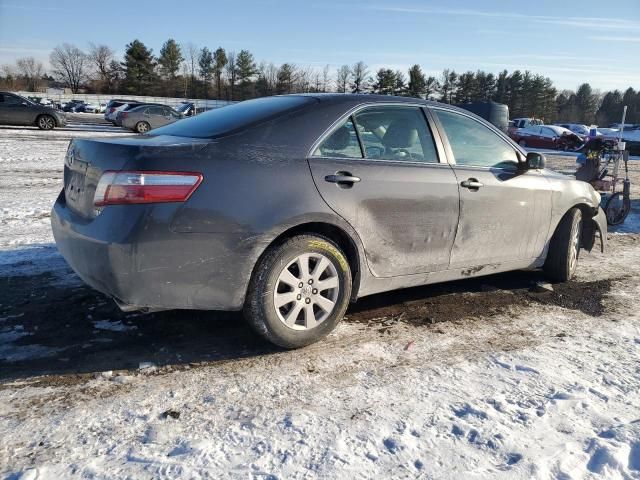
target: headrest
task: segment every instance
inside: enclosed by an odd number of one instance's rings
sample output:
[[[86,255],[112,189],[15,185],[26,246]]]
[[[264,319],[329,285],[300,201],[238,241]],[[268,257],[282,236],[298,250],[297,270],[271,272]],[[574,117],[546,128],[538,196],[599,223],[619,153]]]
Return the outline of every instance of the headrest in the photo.
[[[418,133],[414,123],[406,119],[398,119],[391,122],[384,135],[382,142],[387,148],[409,148],[415,143],[418,137]]]

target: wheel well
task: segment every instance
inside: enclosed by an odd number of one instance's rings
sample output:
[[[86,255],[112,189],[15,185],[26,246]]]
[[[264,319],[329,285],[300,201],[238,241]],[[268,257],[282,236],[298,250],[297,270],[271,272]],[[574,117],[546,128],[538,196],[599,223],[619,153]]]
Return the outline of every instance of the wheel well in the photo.
[[[304,234],[318,234],[326,237],[334,242],[339,246],[346,256],[352,273],[352,279],[353,283],[352,288],[351,301],[356,301],[361,279],[360,263],[358,250],[355,243],[349,234],[339,227],[332,224],[321,222],[310,222],[293,227],[283,232],[271,242],[269,246],[264,251],[256,263],[258,265],[267,251],[273,247],[282,244],[288,239],[294,236]]]

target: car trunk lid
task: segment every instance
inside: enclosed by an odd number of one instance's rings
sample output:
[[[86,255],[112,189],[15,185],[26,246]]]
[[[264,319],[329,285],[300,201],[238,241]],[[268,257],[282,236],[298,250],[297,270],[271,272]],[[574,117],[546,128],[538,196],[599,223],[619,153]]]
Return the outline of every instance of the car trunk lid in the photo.
[[[112,139],[74,139],[70,144],[65,158],[64,173],[64,189],[66,204],[74,213],[87,220],[93,219],[100,211],[93,206],[96,188],[104,171],[118,171],[127,169],[148,170],[159,170],[169,167],[175,170],[190,170],[190,165],[183,160],[188,157],[181,155],[189,151],[206,147],[207,140],[180,137],[158,136],[137,136]]]

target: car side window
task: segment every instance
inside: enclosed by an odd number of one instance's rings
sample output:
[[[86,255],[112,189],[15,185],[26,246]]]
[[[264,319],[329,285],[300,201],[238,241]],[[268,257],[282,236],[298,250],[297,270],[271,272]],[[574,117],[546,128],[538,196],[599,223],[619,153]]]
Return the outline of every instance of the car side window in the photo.
[[[313,156],[318,156],[346,158],[362,158],[363,156],[351,117],[350,117],[323,141],[313,154]]]
[[[2,95],[3,99],[1,100],[3,104],[7,106],[12,105],[18,105],[20,104],[24,101],[18,97],[11,95],[3,94],[5,95]]]
[[[461,165],[501,168],[517,168],[518,158],[515,149],[489,128],[481,123],[464,115],[444,110],[433,109],[443,127],[455,159],[456,164]]]
[[[543,128],[543,134],[548,137],[554,137],[556,136],[554,131],[552,129],[548,128]]]
[[[153,115],[157,115],[164,116],[164,109],[160,107],[149,107],[146,112],[148,114]]]
[[[379,106],[363,109],[355,115],[355,120],[365,151],[366,159],[416,162],[437,163],[438,159],[433,138],[430,132],[423,111],[418,107],[390,106]]]

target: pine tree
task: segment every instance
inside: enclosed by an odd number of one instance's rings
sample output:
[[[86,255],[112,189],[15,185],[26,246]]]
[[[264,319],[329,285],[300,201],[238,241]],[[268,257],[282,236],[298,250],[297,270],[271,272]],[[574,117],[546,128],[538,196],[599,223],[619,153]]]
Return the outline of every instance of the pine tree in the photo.
[[[219,100],[222,95],[222,74],[224,69],[227,64],[227,58],[225,50],[221,46],[213,53],[214,62],[213,73],[215,77],[216,81],[216,95]]]
[[[445,69],[442,74],[441,79],[441,86],[440,90],[441,94],[441,101],[445,103],[452,103],[457,86],[458,75],[454,70]]]
[[[287,94],[292,93],[293,89],[294,79],[294,68],[291,64],[285,63],[280,66],[277,72],[276,91],[277,94]]]
[[[595,120],[595,116],[598,105],[598,96],[594,94],[592,88],[588,83],[581,84],[576,92],[576,100],[577,106],[580,112],[580,117],[579,121],[586,124],[592,124]]]
[[[426,95],[426,78],[419,65],[415,64],[409,70],[409,81],[408,86],[407,95],[411,97],[422,98]]]
[[[394,93],[396,85],[396,76],[393,70],[381,68],[378,71],[376,75],[376,81],[372,88],[373,92],[377,94],[386,95],[391,95]]]
[[[124,61],[122,65],[124,69],[124,83],[125,89],[128,93],[140,95],[150,95],[155,92],[152,91],[156,81],[155,67],[156,63],[151,49],[149,49],[140,41],[136,39],[126,46]]]
[[[208,99],[208,94],[209,86],[211,82],[214,71],[214,62],[213,55],[210,50],[205,46],[201,51],[198,61],[199,73],[202,79],[204,90],[204,97]]]
[[[180,46],[172,39],[168,39],[163,45],[160,51],[160,55],[158,59],[158,63],[160,67],[160,73],[166,82],[167,87],[166,90],[168,94],[173,95],[175,94],[176,86],[176,78],[180,68],[180,66],[184,59],[182,55]]]
[[[237,75],[240,88],[240,99],[243,100],[249,97],[253,77],[258,73],[257,67],[253,55],[247,50],[241,50],[236,59]]]

